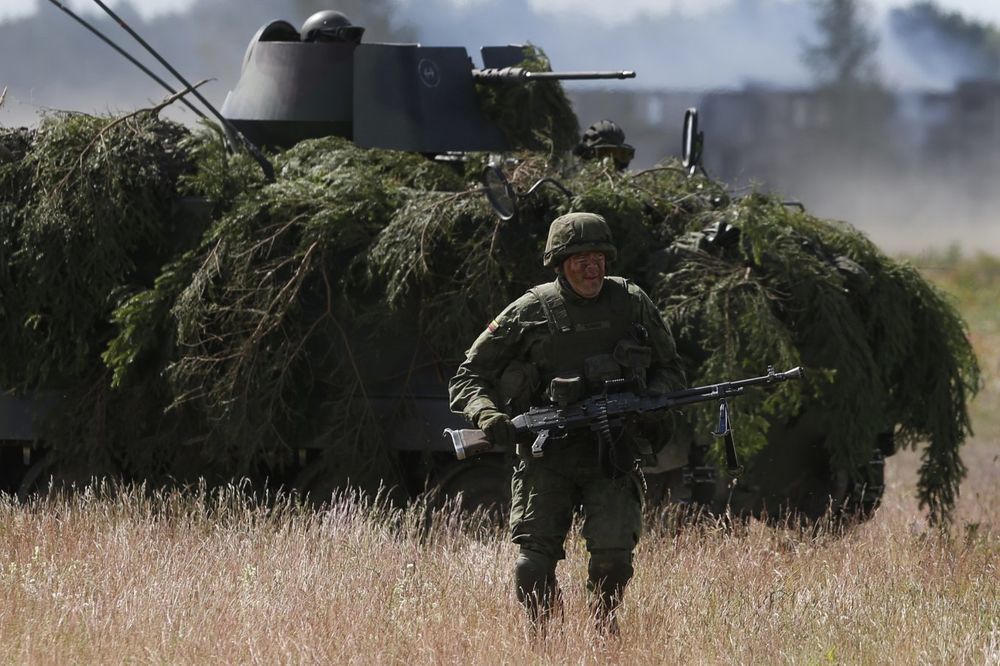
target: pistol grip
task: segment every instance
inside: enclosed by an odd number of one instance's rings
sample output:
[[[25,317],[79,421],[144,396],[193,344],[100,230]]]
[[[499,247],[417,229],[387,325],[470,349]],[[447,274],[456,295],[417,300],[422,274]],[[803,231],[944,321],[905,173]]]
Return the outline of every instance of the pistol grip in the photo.
[[[550,436],[550,432],[547,430],[542,430],[537,435],[531,447],[532,458],[540,458],[544,456],[544,446]]]

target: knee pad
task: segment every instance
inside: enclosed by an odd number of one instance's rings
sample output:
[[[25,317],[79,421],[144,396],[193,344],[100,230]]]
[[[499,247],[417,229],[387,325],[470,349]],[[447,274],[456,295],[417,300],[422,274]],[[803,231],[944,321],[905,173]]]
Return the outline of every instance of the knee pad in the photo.
[[[589,587],[603,596],[619,596],[634,573],[631,551],[622,549],[597,550],[591,553],[588,567]]]

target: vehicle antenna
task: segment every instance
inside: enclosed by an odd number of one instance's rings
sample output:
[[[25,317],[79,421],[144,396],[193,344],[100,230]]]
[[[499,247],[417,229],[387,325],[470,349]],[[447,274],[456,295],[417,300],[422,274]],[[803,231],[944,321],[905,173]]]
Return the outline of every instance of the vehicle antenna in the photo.
[[[191,90],[192,94],[215,116],[231,136],[237,136],[244,147],[259,165],[264,173],[267,182],[274,182],[275,176],[273,167],[257,146],[253,143],[217,111],[218,110],[199,92],[172,66],[119,16],[101,0],[93,0],[96,4],[128,33],[187,88]]]
[[[165,89],[173,95],[178,95],[177,91],[152,71],[99,30],[71,10],[58,0],[48,0],[53,4],[128,60]],[[181,96],[181,101],[200,118],[207,120],[207,116],[185,98]]]

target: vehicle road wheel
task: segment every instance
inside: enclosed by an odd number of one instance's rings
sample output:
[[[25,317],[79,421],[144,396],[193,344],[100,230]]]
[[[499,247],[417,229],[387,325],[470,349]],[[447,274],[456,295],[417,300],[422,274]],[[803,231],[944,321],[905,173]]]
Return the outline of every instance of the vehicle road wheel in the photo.
[[[495,515],[498,520],[503,518],[508,512],[511,499],[511,465],[500,456],[484,456],[476,460],[452,462],[442,470],[431,486],[440,504],[448,500],[457,498],[462,512],[470,512],[480,509]]]
[[[50,451],[30,465],[21,479],[17,489],[17,497],[22,502],[33,496],[42,495],[76,489],[82,489],[96,479],[114,476],[113,471],[106,469],[96,469],[77,461],[61,459],[56,451]]]

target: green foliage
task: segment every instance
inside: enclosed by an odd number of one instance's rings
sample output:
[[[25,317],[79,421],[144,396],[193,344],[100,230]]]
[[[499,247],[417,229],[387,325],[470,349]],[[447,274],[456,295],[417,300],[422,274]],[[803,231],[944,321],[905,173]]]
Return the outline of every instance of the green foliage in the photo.
[[[953,306],[909,266],[887,258],[862,235],[843,223],[826,222],[783,208],[778,201],[754,194],[702,217],[702,221],[727,221],[740,229],[739,241],[726,246],[681,244],[686,260],[665,275],[654,291],[676,323],[681,345],[705,358],[699,370],[719,377],[750,370],[768,363],[806,366],[809,390],[800,407],[816,416],[834,465],[854,471],[871,458],[878,433],[893,430],[902,445],[929,442],[920,481],[920,501],[939,517],[951,508],[963,470],[958,455],[959,446],[971,430],[964,405],[979,385],[979,371],[962,321]],[[787,420],[800,408],[793,401],[779,402],[780,392],[762,402],[762,413]],[[748,454],[765,442],[752,432]]]
[[[686,175],[677,163],[636,174],[595,163],[552,169],[546,155],[524,154],[507,172],[521,192],[544,176],[560,179],[571,196],[545,184],[519,202],[519,215],[499,222],[469,177],[483,167],[479,156],[458,167],[406,153],[360,149],[337,137],[305,142],[274,157],[278,181],[265,185],[245,157],[228,156],[212,130],[189,133],[141,114],[116,121],[78,117],[49,121],[35,137],[6,136],[0,143],[27,157],[1,164],[0,267],[5,347],[0,380],[18,387],[71,385],[73,402],[52,437],[135,474],[246,474],[283,467],[299,449],[322,449],[336,478],[372,486],[399,478],[390,442],[408,416],[408,403],[378,397],[414,394],[413,378],[430,368],[446,374],[489,320],[529,286],[553,278],[540,264],[548,224],[557,214],[584,209],[605,215],[619,243],[619,258],[612,270],[643,285],[670,323],[687,362],[688,380],[699,385],[804,364],[810,379],[769,392],[752,391],[734,404],[741,429],[738,444],[748,464],[769,447],[768,428],[809,413],[821,424],[823,446],[834,466],[854,471],[871,457],[877,434],[893,429],[905,445],[926,441],[920,498],[938,516],[949,511],[964,472],[958,450],[969,429],[965,404],[978,383],[978,368],[955,308],[909,265],[890,260],[854,229],[787,209],[777,199],[758,194],[733,199],[718,182]],[[175,200],[192,194],[210,197],[206,222],[189,217],[181,234]],[[697,415],[707,431],[711,413]]]
[[[297,446],[316,441],[337,453],[340,466],[352,458],[364,462],[345,466],[356,483],[366,466],[374,477],[391,478],[391,458],[385,450],[383,434],[364,393],[375,345],[356,332],[385,313],[377,296],[367,299],[366,256],[400,209],[414,205],[414,188],[459,189],[463,178],[451,168],[416,155],[383,151],[364,151],[341,139],[330,138],[302,143],[276,158],[279,181],[245,193],[233,208],[209,229],[197,253],[196,266],[169,304],[179,352],[166,370],[174,396],[171,408],[193,414],[207,433],[203,455],[210,461],[226,461],[243,474],[262,463],[281,466]],[[137,301],[134,315],[120,310],[124,323],[161,307],[154,288],[147,302]],[[130,347],[130,339],[118,338],[123,350]]]
[[[142,112],[114,120],[78,115],[48,118],[42,123],[22,159],[4,166],[0,226],[4,244],[0,290],[7,316],[0,337],[0,385],[22,389],[40,385],[61,386],[76,382],[93,370],[96,357],[109,334],[108,315],[120,294],[153,279],[169,250],[176,181],[190,166],[178,143],[185,130]]]
[[[163,359],[168,359],[174,348],[173,332],[169,326],[171,308],[179,295],[190,282],[194,269],[195,252],[188,252],[176,261],[167,265],[156,279],[152,288],[140,291],[123,301],[110,316],[118,333],[109,342],[101,357],[104,363],[112,373],[111,386],[115,388],[129,384],[128,380],[134,372],[142,373],[144,368],[136,368],[140,361],[148,360],[150,355],[161,354]]]
[[[480,104],[486,116],[499,127],[511,146],[520,149],[545,152],[552,156],[559,157],[571,150],[579,140],[580,130],[578,120],[559,81],[529,81],[517,83],[489,82],[475,84]],[[551,71],[550,62],[541,49],[530,44],[525,47],[525,57],[520,66],[530,71]]]
[[[178,184],[181,195],[204,198],[212,204],[214,217],[228,211],[238,197],[245,196],[247,192],[263,185],[264,179],[259,166],[247,152],[231,152],[228,148],[222,132],[216,125],[205,123],[180,140],[179,148],[186,153],[195,166],[194,172],[183,175]]]

